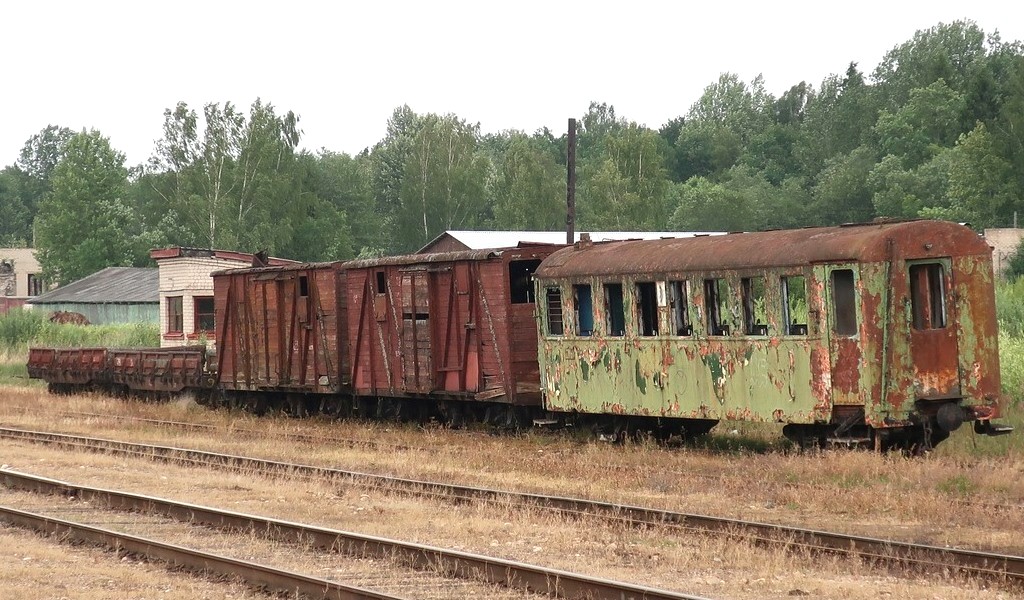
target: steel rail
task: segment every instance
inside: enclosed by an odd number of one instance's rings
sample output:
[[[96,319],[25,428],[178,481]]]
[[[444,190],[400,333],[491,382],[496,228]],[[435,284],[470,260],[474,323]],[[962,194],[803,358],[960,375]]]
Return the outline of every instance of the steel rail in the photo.
[[[21,439],[70,447],[79,447],[174,462],[296,476],[332,479],[456,501],[481,501],[536,506],[572,516],[601,518],[635,526],[667,526],[737,536],[759,543],[775,544],[786,547],[856,556],[875,562],[925,568],[952,569],[997,581],[1005,580],[1019,584],[1024,583],[1024,557],[966,549],[944,547],[735,519],[679,512],[583,499],[516,492],[417,480],[194,450],[0,427],[0,438]]]
[[[81,485],[0,468],[0,482],[9,488],[100,502],[116,510],[158,514],[182,521],[201,524],[225,530],[253,532],[281,542],[310,544],[315,547],[351,556],[382,559],[395,558],[412,568],[436,571],[459,578],[470,579],[559,598],[574,598],[594,600],[702,600],[695,596],[604,579],[508,560],[379,537],[308,525],[143,495]]]
[[[334,582],[171,544],[101,528],[0,506],[0,521],[16,526],[35,530],[52,536],[103,546],[119,552],[127,552],[197,572],[237,577],[250,585],[289,595],[298,593],[305,597],[344,600],[401,600],[401,598]]]
[[[437,449],[405,445],[383,443],[375,440],[361,440],[292,432],[269,432],[239,427],[158,419],[125,415],[106,415],[99,413],[68,411],[59,411],[59,416],[99,418],[136,422],[179,429],[191,429],[244,435],[254,437],[271,437],[295,440],[303,443],[314,444],[334,443],[353,448],[365,447],[395,451],[411,451],[437,453]],[[1024,504],[977,501],[961,498],[948,498],[947,501],[954,506],[970,506],[990,511],[997,510],[1011,511],[1024,510]],[[804,482],[774,481],[770,485],[789,490],[824,490],[830,487],[825,484]],[[713,484],[723,481],[727,478],[720,474],[685,472],[681,470],[660,471],[660,473],[709,481]],[[607,470],[620,471],[635,468],[628,465],[618,465],[602,464],[597,467]]]

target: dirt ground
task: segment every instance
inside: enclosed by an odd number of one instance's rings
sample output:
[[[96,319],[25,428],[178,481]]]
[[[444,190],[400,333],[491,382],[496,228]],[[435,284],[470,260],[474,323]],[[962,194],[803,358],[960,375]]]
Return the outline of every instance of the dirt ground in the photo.
[[[718,453],[694,448],[667,448],[651,444],[614,446],[567,436],[533,435],[513,437],[399,425],[261,418],[205,409],[186,402],[148,404],[91,396],[58,397],[23,388],[0,388],[0,421],[11,426],[204,449],[399,476],[582,497],[712,515],[745,518],[884,537],[1022,553],[1024,465],[1012,460],[965,461],[933,456],[907,458],[852,451],[811,454]],[[0,462],[11,468],[83,484],[116,488],[246,512],[481,553],[714,598],[760,599],[782,597],[846,598],[1016,598],[1024,595],[943,574],[888,573],[851,559],[807,556],[718,537],[656,529],[636,530],[497,505],[453,505],[356,487],[164,465],[143,460],[84,454],[5,440],[0,442]],[[31,580],[43,597],[104,598],[105,583],[93,586],[95,595],[71,595],[44,572],[76,570],[77,561],[90,560],[122,579],[123,568],[138,578],[122,591],[131,597],[251,597],[241,588],[166,573],[151,565],[122,565],[113,555],[97,550],[54,545],[52,541],[2,528],[5,539],[0,554],[8,564],[20,563],[16,574],[0,569],[0,585],[5,589]],[[68,411],[190,421],[217,425],[216,431],[188,431],[105,417],[69,416]],[[311,444],[288,440],[282,433],[301,433],[319,436]],[[365,440],[376,446],[350,444],[350,440]]]

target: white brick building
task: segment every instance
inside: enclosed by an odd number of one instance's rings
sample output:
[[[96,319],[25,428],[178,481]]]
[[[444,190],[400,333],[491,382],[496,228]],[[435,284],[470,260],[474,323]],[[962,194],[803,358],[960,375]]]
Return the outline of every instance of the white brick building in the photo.
[[[253,265],[253,254],[209,249],[172,247],[150,251],[150,255],[157,263],[159,271],[160,323],[161,347],[174,347],[204,342],[213,348],[216,317],[214,310],[213,272],[228,269],[249,267]],[[274,258],[269,258],[270,265],[290,264],[296,261]]]

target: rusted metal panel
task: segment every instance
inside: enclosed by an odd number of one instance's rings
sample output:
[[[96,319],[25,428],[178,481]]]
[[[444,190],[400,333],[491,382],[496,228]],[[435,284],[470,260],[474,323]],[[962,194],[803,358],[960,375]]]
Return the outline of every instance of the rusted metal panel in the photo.
[[[885,262],[889,251],[887,239],[930,239],[932,244],[956,248],[956,255],[991,256],[991,250],[981,238],[967,228],[951,223],[935,221],[893,222],[766,232],[738,233],[716,236],[620,242],[579,243],[553,254],[537,272],[538,277],[611,276],[627,273],[709,272],[798,266],[822,263],[869,262]]]
[[[348,371],[345,343],[346,333],[342,300],[337,293],[345,288],[343,281],[345,273],[341,263],[316,263],[311,264],[231,270],[214,274],[218,330],[218,377],[224,389],[316,393],[334,393],[346,388],[348,379],[341,375]]]
[[[187,388],[198,389],[209,387],[205,372],[206,346],[191,346],[189,347],[134,349],[113,349],[109,351],[111,381],[133,390],[168,392],[179,392]]]
[[[941,404],[956,401],[976,419],[999,415],[999,377],[990,248],[968,228],[951,223],[919,221],[685,239],[578,245],[554,253],[537,269],[537,295],[543,297],[548,286],[557,289],[555,305],[539,304],[541,382],[546,406],[552,410],[704,418],[732,418],[793,423],[827,423],[861,406],[866,424],[879,428],[906,426],[930,417]],[[782,316],[782,277],[799,276],[806,280],[807,326],[791,331]],[[693,333],[674,332],[667,286],[674,280],[689,280],[686,310]],[[620,337],[608,323],[608,305],[599,292],[607,282],[626,290],[622,305],[626,325]],[[745,322],[753,304],[744,295],[753,277],[765,280],[764,322],[752,329]],[[646,281],[658,285],[657,325],[643,325],[644,314],[638,285]],[[592,326],[580,327],[575,286],[586,286],[593,298]],[[553,334],[546,333],[549,310],[558,312]],[[708,295],[729,289],[723,301]]]
[[[107,383],[108,378],[107,348],[30,348],[27,368],[30,377],[44,380],[49,383],[72,384]]]

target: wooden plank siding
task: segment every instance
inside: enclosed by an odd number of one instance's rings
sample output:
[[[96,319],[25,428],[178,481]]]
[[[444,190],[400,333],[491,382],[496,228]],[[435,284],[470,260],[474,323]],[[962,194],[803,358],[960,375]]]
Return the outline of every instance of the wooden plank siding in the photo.
[[[510,264],[519,261],[538,262],[560,246],[538,246],[489,251],[476,251],[404,256],[347,263],[350,347],[353,391],[356,395],[382,397],[404,397],[428,395],[443,398],[522,404],[540,404],[536,325],[532,294],[512,300]],[[515,283],[529,285],[528,272],[525,280]]]
[[[338,317],[345,314],[344,278],[346,274],[337,262],[292,266],[234,270],[214,274],[215,308],[218,325],[218,372],[223,389],[240,390],[259,390],[310,393],[333,393],[346,390],[347,384],[346,319]]]

